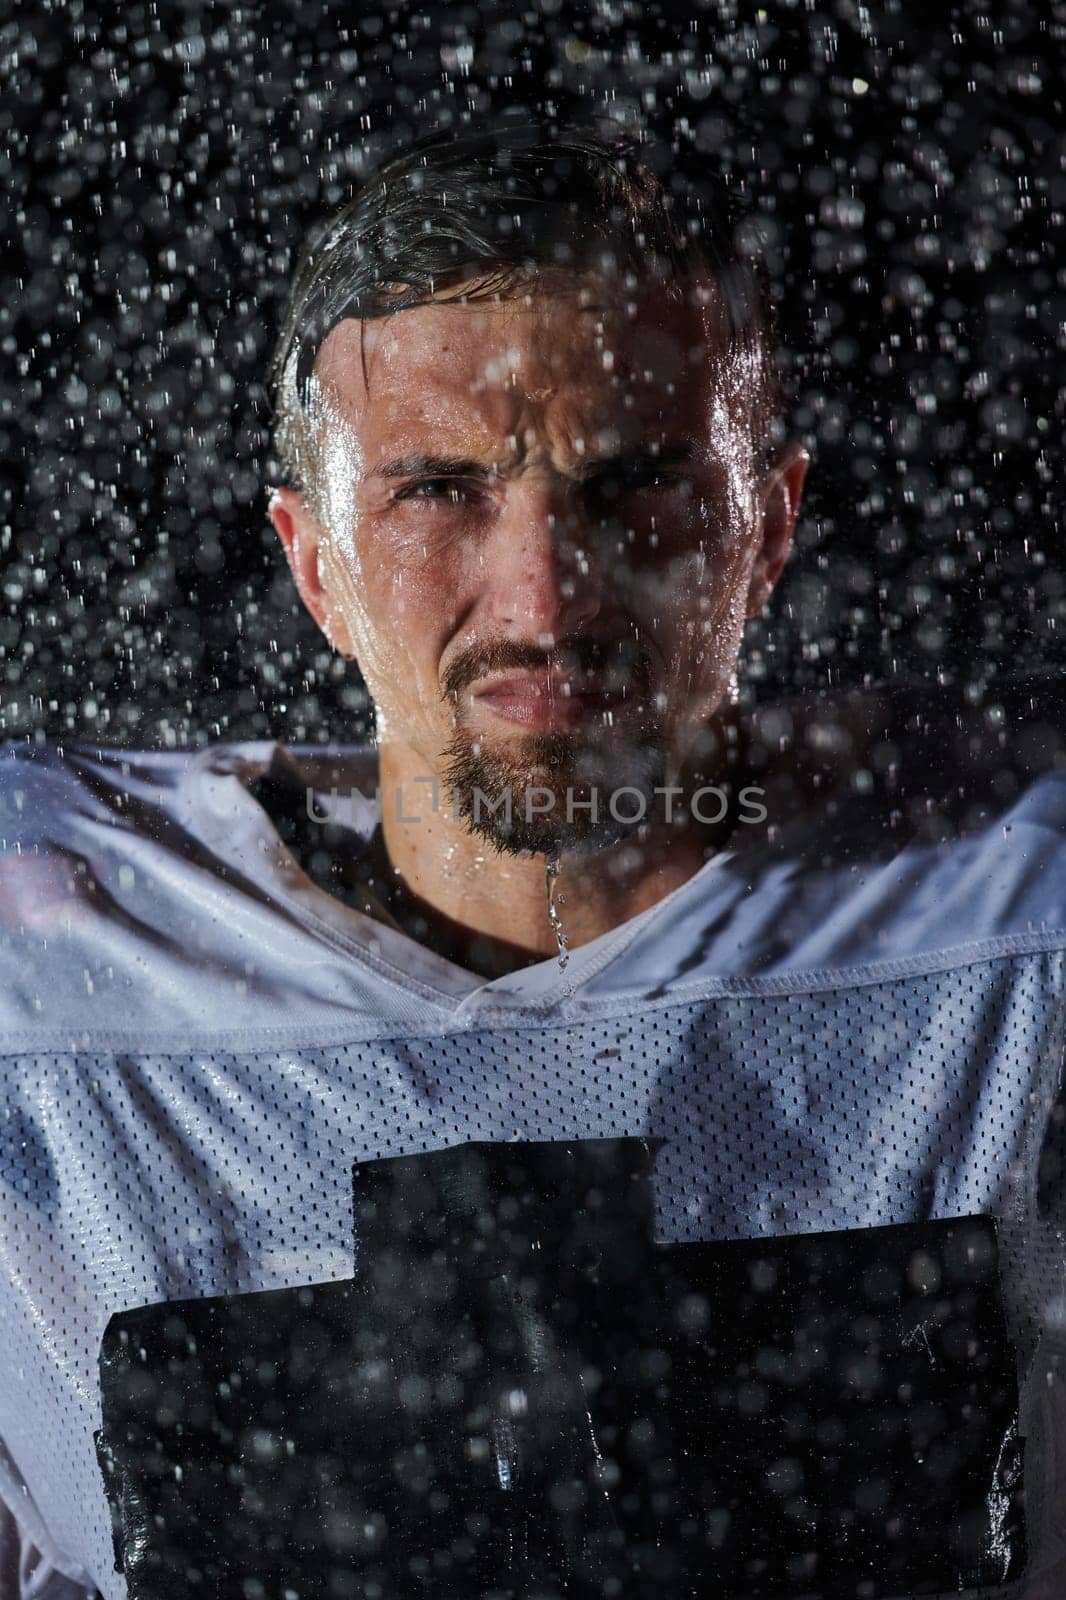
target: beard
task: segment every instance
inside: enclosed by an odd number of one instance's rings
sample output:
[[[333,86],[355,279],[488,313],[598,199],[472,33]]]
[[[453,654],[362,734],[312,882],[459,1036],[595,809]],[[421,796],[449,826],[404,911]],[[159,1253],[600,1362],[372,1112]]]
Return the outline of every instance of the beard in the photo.
[[[443,680],[444,697],[455,705],[454,735],[443,755],[441,776],[450,785],[454,812],[500,852],[542,854],[553,860],[565,853],[592,853],[635,833],[651,810],[655,787],[662,784],[667,763],[665,738],[659,715],[651,710],[655,668],[649,651],[635,638],[574,636],[547,653],[522,641],[490,641],[469,647],[450,663]],[[511,668],[535,670],[549,667],[583,674],[602,684],[624,683],[630,697],[617,725],[532,731],[496,740],[473,732],[464,721],[460,699],[462,690],[486,672]]]
[[[487,840],[501,853],[533,852],[554,859],[569,853],[588,854],[606,848],[635,833],[654,812],[654,791],[665,782],[666,752],[662,741],[650,733],[638,743],[615,734],[610,744],[593,743],[585,733],[555,730],[534,733],[493,746],[485,737],[475,738],[460,727],[444,754],[442,772],[456,814],[465,819],[471,832]]]

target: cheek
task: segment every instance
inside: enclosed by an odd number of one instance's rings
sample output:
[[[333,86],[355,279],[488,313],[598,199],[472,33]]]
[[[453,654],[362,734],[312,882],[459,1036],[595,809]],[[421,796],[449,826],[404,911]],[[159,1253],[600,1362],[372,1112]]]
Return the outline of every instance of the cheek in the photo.
[[[359,537],[358,529],[349,556],[333,548],[323,571],[332,614],[348,631],[360,670],[378,704],[411,706],[439,701],[437,665],[454,623],[464,580],[454,549],[431,548],[423,541],[385,548],[380,540]]]
[[[627,582],[626,609],[657,642],[665,662],[685,660],[685,670],[691,670],[693,653],[701,655],[734,649],[744,625],[752,559],[751,542],[737,537],[725,545],[693,550],[660,563],[658,567],[641,570],[638,582]]]
[[[477,577],[470,552],[458,541],[437,541],[406,549],[379,569],[374,583],[378,614],[387,620],[395,638],[411,656],[428,661],[434,667],[455,626],[477,591]]]

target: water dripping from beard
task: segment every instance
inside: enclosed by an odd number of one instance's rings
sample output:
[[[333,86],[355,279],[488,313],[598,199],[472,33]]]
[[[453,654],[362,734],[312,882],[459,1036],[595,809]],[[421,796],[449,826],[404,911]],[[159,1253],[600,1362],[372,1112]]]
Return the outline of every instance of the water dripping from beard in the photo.
[[[560,861],[560,852],[553,852],[546,857],[546,884],[548,917],[557,945],[560,970],[565,970],[569,960],[569,945],[563,922],[558,907],[565,902],[565,897],[557,893],[557,883]]]

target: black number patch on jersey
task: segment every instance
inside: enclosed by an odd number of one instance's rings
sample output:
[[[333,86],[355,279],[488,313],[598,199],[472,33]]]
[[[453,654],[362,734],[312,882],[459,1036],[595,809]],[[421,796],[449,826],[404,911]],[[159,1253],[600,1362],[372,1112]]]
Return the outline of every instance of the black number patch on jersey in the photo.
[[[654,1141],[470,1144],[434,1153],[358,1164],[354,1170],[354,1272],[350,1281],[141,1307],[112,1317],[100,1350],[103,1426],[95,1438],[112,1513],[116,1560],[133,1600],[411,1600],[552,1600],[887,1596],[994,1586],[1017,1578],[1026,1561],[1016,1366],[1002,1308],[995,1225],[984,1217],[770,1239],[662,1246],[652,1240]]]

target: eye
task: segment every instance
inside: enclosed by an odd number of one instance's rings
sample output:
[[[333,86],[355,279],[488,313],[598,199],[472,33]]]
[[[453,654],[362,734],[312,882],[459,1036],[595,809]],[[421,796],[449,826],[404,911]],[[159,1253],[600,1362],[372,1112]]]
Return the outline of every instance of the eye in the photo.
[[[650,469],[637,469],[623,478],[624,486],[630,488],[655,488],[672,486],[680,481],[676,476]]]
[[[675,476],[649,467],[635,467],[622,473],[605,474],[592,480],[590,487],[592,493],[608,500],[615,499],[624,494],[649,489],[669,488],[682,481]]]
[[[459,504],[468,491],[467,487],[456,480],[448,478],[423,479],[406,486],[394,494],[393,500],[411,499],[454,504]]]

